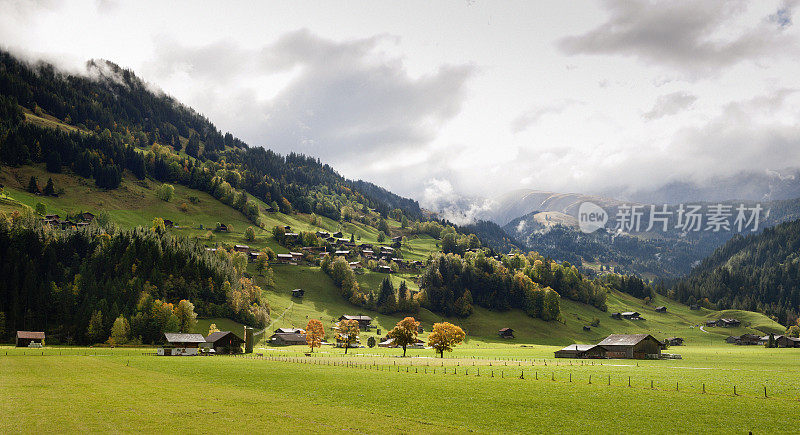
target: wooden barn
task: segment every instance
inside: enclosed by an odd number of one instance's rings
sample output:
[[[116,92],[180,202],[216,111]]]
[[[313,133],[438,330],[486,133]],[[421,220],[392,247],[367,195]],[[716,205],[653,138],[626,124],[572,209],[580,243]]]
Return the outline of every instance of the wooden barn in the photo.
[[[305,293],[303,289],[298,288],[292,290],[292,297],[299,298],[303,298],[304,294]]]
[[[560,350],[554,352],[556,358],[601,358],[605,357],[605,349],[601,346],[588,344],[572,344]]]
[[[290,332],[280,332],[272,335],[271,338],[271,343],[275,345],[307,345],[306,337],[306,333]]]
[[[206,343],[208,343],[210,348],[214,350],[216,354],[237,354],[242,352],[242,347],[244,344],[244,340],[232,332],[230,331],[219,331],[210,334],[206,339]]]
[[[609,358],[643,359],[654,356],[656,358],[660,357],[662,344],[650,334],[613,334],[597,344],[606,350],[605,356]]]
[[[655,308],[655,311],[659,313],[665,313],[667,312],[667,308],[664,306],[660,306]]]
[[[39,345],[44,346],[45,334],[44,332],[24,331],[17,331],[16,338],[16,347],[28,347],[32,344],[38,347]]]
[[[502,338],[514,338],[513,329],[511,328],[503,328],[498,331],[498,335]]]
[[[800,338],[790,337],[784,335],[780,335],[775,337],[775,346],[782,348],[796,348],[800,347]]]
[[[362,315],[343,315],[337,320],[354,320],[358,321],[360,329],[364,330],[368,330],[371,326],[372,318],[368,316]]]

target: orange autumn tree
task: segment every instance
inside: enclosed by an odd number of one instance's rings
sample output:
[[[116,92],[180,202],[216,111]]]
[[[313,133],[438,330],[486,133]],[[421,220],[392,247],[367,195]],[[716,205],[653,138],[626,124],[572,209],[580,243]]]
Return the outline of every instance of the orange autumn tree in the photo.
[[[413,317],[407,317],[396,324],[396,326],[388,333],[388,337],[392,339],[394,344],[403,347],[403,357],[405,357],[407,346],[416,343],[417,336],[420,323],[416,321]]]
[[[350,345],[357,342],[360,332],[358,320],[341,320],[337,325],[337,341],[344,344],[346,355]]]
[[[310,319],[306,327],[306,340],[312,352],[315,347],[320,347],[325,334],[324,329],[322,322],[316,319]]]
[[[434,348],[440,355],[443,358],[444,351],[452,351],[454,346],[462,342],[465,337],[464,331],[459,327],[448,322],[441,323],[434,323],[432,332],[428,338],[428,345]]]

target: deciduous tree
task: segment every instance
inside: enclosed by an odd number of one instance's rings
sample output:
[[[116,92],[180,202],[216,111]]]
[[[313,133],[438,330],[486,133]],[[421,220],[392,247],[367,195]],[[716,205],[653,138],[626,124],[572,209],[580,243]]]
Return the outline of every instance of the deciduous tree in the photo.
[[[324,328],[322,322],[316,319],[310,319],[306,327],[306,340],[312,352],[315,347],[320,347],[322,341],[324,337]]]
[[[337,325],[337,341],[343,344],[345,348],[345,355],[347,351],[351,344],[356,343],[360,333],[359,324],[357,320],[341,320]]]
[[[194,305],[189,301],[184,299],[179,302],[175,309],[175,314],[178,319],[178,325],[180,333],[189,333],[196,323],[196,319],[197,315],[194,311]]]
[[[388,334],[389,338],[393,339],[394,344],[403,347],[403,357],[407,356],[406,355],[407,346],[416,343],[418,332],[418,330],[420,323],[416,321],[413,317],[407,317],[396,324],[396,325]]]
[[[429,336],[428,341],[428,345],[434,348],[439,353],[442,358],[445,351],[451,352],[454,346],[462,342],[465,337],[464,331],[459,327],[448,322],[434,323],[432,332]]]

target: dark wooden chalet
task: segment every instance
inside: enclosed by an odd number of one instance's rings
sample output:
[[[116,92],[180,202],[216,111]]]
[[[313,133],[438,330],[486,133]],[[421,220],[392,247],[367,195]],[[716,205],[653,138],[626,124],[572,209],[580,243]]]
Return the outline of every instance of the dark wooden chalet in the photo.
[[[271,343],[275,345],[303,345],[307,344],[306,337],[306,333],[289,332],[276,333],[271,336]]]
[[[298,298],[302,298],[304,296],[304,292],[305,293],[303,289],[298,288],[292,290],[292,297]]]
[[[232,332],[230,331],[219,331],[210,334],[206,339],[206,341],[215,352],[217,354],[237,354],[242,352],[242,347],[244,344],[244,340]]]
[[[368,316],[362,315],[343,315],[337,320],[354,320],[358,321],[360,328],[365,330],[371,327],[372,318]]]
[[[667,308],[664,306],[660,306],[655,308],[655,311],[661,313],[665,313],[667,312]]]
[[[513,329],[511,328],[501,328],[498,333],[501,338],[514,338]]]
[[[605,357],[605,349],[599,345],[583,344],[572,344],[560,350],[554,352],[554,356],[557,358],[601,358]]]
[[[650,334],[611,334],[597,345],[604,348],[606,357],[611,358],[645,359],[652,355],[658,357],[661,353],[662,344]]]

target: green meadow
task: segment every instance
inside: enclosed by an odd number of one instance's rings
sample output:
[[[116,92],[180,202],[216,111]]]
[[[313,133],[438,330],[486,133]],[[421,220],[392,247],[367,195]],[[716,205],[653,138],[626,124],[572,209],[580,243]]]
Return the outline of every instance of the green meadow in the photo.
[[[586,433],[590,432],[683,433],[793,433],[800,388],[798,380],[800,349],[766,349],[759,347],[688,346],[679,348],[684,360],[656,361],[612,360],[579,361],[553,359],[554,346],[463,345],[445,359],[434,358],[431,350],[408,351],[416,357],[399,358],[399,349],[351,349],[347,357],[340,350],[324,347],[307,358],[304,347],[255,349],[264,357],[159,357],[142,354],[152,349],[118,349],[48,348],[37,350],[0,349],[0,409],[5,417],[0,421],[1,432],[118,432],[122,426],[141,432],[205,432],[234,431],[328,433],[345,430],[369,433],[468,432]]]

